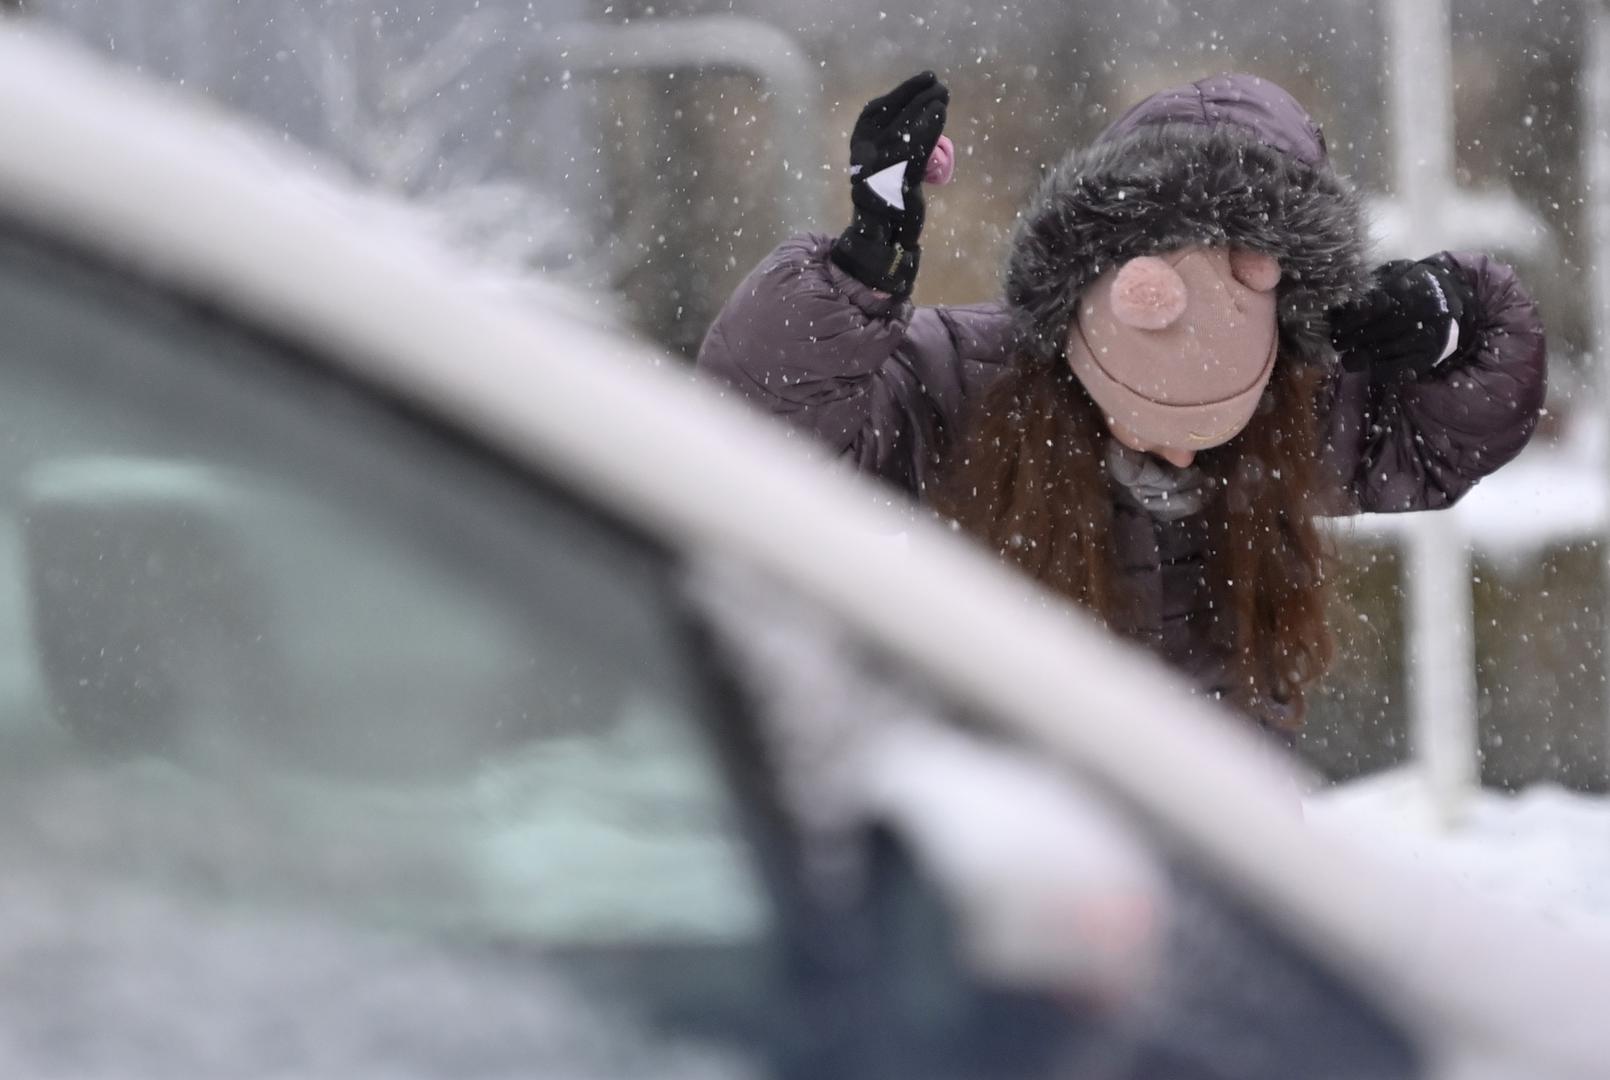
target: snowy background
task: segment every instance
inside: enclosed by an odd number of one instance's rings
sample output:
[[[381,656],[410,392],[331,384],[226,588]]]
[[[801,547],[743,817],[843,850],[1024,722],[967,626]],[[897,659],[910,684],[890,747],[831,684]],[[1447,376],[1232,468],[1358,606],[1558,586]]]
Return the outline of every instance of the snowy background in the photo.
[[[1412,772],[1395,770],[1336,787],[1308,798],[1306,818],[1317,827],[1337,831],[1360,843],[1406,863],[1445,871],[1476,894],[1522,911],[1537,913],[1573,931],[1610,942],[1610,810],[1602,797],[1568,791],[1552,784],[1539,784],[1513,795],[1488,789],[1472,799],[1452,827],[1441,818],[1421,778]]]

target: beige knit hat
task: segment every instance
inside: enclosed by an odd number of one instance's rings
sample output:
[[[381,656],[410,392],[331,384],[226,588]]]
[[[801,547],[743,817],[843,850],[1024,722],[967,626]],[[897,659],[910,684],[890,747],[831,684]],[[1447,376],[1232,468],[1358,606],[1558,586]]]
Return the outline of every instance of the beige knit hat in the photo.
[[[1096,278],[1080,298],[1066,353],[1073,370],[1103,413],[1152,447],[1196,452],[1229,441],[1249,423],[1272,372],[1277,353],[1276,293],[1281,268],[1273,256],[1245,249],[1194,246],[1155,256],[1139,256]]]

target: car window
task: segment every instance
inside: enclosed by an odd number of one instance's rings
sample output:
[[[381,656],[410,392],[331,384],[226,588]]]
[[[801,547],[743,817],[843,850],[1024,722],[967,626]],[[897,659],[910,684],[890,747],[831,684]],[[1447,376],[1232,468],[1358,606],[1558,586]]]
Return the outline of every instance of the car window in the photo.
[[[756,1080],[763,1075],[723,1047],[664,1037],[553,966],[524,959],[517,965],[319,920],[252,917],[159,891],[109,887],[104,874],[92,883],[57,874],[46,880],[21,868],[9,849],[0,894],[0,1067],[6,1077],[151,1078],[182,1080],[385,1077],[389,1080],[508,1080],[513,1077],[560,1077],[577,1080]]]
[[[244,906],[310,907],[384,928],[422,929],[560,948],[741,946],[766,936],[769,909],[708,738],[710,699],[688,649],[663,557],[648,545],[415,418],[222,319],[15,236],[0,239],[0,801],[10,842],[103,872]]]

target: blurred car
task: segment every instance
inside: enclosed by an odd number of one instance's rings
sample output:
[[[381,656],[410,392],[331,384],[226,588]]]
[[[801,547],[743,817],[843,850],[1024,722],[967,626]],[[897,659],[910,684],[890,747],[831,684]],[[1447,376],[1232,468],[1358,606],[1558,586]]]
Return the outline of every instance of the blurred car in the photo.
[[[1610,1056],[1599,1008],[1610,996],[1610,953],[1383,867],[1304,826],[1290,777],[1258,744],[1159,668],[937,528],[904,515],[661,356],[579,313],[587,298],[541,286],[497,296],[475,272],[226,120],[26,31],[0,31],[0,626],[0,1073],[22,1076],[1113,1077],[1591,1077]]]

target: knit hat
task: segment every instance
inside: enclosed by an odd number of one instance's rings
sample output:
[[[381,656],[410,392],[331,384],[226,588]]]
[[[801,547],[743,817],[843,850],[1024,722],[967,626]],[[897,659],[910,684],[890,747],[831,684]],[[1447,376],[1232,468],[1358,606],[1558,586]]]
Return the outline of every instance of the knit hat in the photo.
[[[1275,355],[1299,362],[1330,362],[1326,312],[1363,290],[1365,236],[1358,196],[1330,167],[1322,132],[1295,100],[1276,84],[1254,76],[1229,73],[1156,94],[1131,109],[1086,149],[1071,154],[1047,176],[1016,229],[1006,267],[1006,296],[1022,346],[1032,360],[1070,362],[1103,408],[1103,376],[1151,405],[1130,404],[1138,417],[1154,406],[1223,405],[1222,415],[1193,417],[1185,429],[1209,436],[1251,416]],[[1173,315],[1154,329],[1127,321],[1111,307],[1116,292],[1137,301],[1157,288],[1155,316]],[[1257,262],[1256,276],[1279,272],[1273,288],[1254,288],[1235,272]],[[1274,310],[1274,339],[1261,338],[1250,311]],[[1141,352],[1115,372],[1111,349],[1144,342]],[[1221,350],[1222,368],[1203,371],[1204,350]],[[1170,299],[1183,283],[1186,304],[1176,313]],[[1248,310],[1238,322],[1235,305],[1216,302],[1235,298]],[[1083,335],[1074,333],[1081,310],[1089,312]],[[1203,333],[1194,352],[1185,339]]]
[[[1227,442],[1251,420],[1278,356],[1274,291],[1281,272],[1273,257],[1240,249],[1191,247],[1163,256],[1140,256],[1098,278],[1082,296],[1067,346],[1068,361],[1087,391],[1108,416],[1151,447],[1195,451]]]

